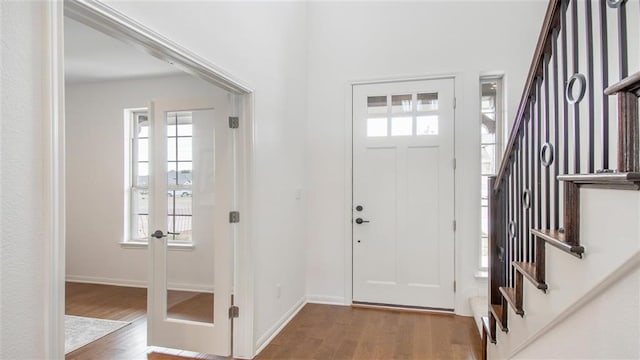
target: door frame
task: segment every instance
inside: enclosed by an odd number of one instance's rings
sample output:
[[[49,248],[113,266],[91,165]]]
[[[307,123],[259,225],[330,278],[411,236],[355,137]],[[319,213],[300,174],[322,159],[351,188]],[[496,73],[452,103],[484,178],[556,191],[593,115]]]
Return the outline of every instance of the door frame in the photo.
[[[353,125],[354,121],[353,104],[353,94],[354,86],[363,85],[391,83],[399,82],[422,81],[445,79],[451,79],[454,83],[454,99],[461,98],[460,86],[456,86],[460,78],[459,73],[444,73],[407,77],[397,77],[363,80],[357,80],[351,81],[346,85],[345,92],[345,157],[344,208],[344,252],[345,256],[344,271],[344,305],[352,305],[353,301],[353,233],[352,229],[353,199]],[[457,151],[456,145],[457,129],[456,124],[459,108],[456,104],[454,108],[453,145],[455,159]],[[457,267],[456,263],[457,255],[457,241],[456,232],[454,232],[454,248],[453,261],[454,281],[457,281]],[[454,218],[457,214],[456,193],[456,173],[454,170]],[[456,292],[454,292],[454,311],[455,313],[456,296]]]
[[[252,358],[255,352],[253,337],[254,299],[252,245],[252,177],[254,166],[254,90],[222,69],[176,43],[164,37],[105,4],[95,0],[69,0],[64,2],[52,1],[46,2],[45,27],[48,31],[46,60],[48,76],[48,86],[46,90],[48,117],[45,122],[44,135],[47,142],[47,153],[44,159],[47,187],[45,191],[49,205],[45,212],[51,241],[47,257],[48,295],[50,299],[46,313],[45,326],[46,353],[55,358],[64,359],[65,265],[65,143],[64,14],[87,25],[144,50],[151,55],[175,65],[182,70],[234,94],[230,107],[230,116],[239,116],[242,120],[237,139],[237,168],[234,181],[237,187],[237,203],[243,219],[234,230],[236,236],[233,283],[234,303],[242,309],[241,316],[234,321],[232,329],[232,354],[241,358]]]

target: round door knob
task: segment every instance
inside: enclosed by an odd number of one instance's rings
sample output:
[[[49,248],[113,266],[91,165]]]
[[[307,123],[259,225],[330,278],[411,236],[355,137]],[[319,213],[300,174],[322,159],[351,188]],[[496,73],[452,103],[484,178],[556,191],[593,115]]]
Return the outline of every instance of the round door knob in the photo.
[[[363,210],[363,206],[359,205],[358,204],[355,208],[355,210],[360,212],[361,211]]]

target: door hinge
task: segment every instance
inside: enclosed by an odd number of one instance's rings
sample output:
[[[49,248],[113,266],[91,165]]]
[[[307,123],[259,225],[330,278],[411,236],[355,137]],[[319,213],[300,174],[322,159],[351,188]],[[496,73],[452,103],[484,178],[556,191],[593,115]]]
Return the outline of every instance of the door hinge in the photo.
[[[457,288],[457,284],[455,280],[453,283],[453,291],[456,292]]]
[[[239,211],[231,211],[229,214],[229,222],[232,223],[239,223],[240,219],[240,215]]]
[[[235,116],[230,116],[229,119],[229,128],[234,129],[240,128],[239,127],[239,117]]]
[[[454,233],[457,229],[457,224],[456,220],[453,220],[453,224],[452,228],[453,226],[453,228]]]
[[[457,99],[458,98],[454,97],[453,102],[453,108],[456,109],[457,105]]]
[[[457,167],[457,162],[456,158],[453,158],[452,161],[452,168],[455,170]]]
[[[229,318],[238,318],[239,316],[239,307],[234,305],[229,307]]]

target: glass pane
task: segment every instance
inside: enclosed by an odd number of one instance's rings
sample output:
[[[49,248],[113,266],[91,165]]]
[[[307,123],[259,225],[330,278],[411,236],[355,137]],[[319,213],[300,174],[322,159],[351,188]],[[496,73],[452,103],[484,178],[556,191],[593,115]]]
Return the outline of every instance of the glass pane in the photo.
[[[483,206],[485,201],[488,199],[488,177],[486,176],[482,176],[481,179],[481,198],[483,201]]]
[[[179,124],[177,127],[177,132],[178,136],[192,136],[193,132],[193,128],[192,124]]]
[[[392,119],[392,124],[391,135],[394,136],[401,136],[412,135],[413,131],[413,124],[412,117],[396,117]]]
[[[147,139],[138,139],[137,142],[137,160],[140,161],[149,161],[149,140]]]
[[[495,145],[481,145],[481,174],[495,174]]]
[[[406,95],[392,95],[392,112],[396,113],[399,112],[412,112],[412,94]]]
[[[481,256],[480,267],[485,268],[489,267],[488,266],[488,237],[487,239],[486,237],[481,239]]]
[[[149,136],[149,123],[146,115],[142,115],[138,117],[138,119],[136,137],[139,138],[148,138]]]
[[[496,124],[495,117],[495,113],[482,113],[481,116],[481,142],[486,144],[487,143],[495,143]]]
[[[133,215],[131,227],[132,231],[132,239],[142,239],[146,240],[148,237],[148,228],[149,198],[147,189],[132,189],[133,197],[131,206]]]
[[[418,93],[417,96],[417,111],[425,111],[438,110],[438,93]]]
[[[168,206],[167,210],[168,215],[187,215],[190,217],[192,214],[192,210],[191,189],[177,189],[173,190],[168,190]]]
[[[481,207],[481,236],[483,237],[487,237],[488,235],[488,207]]]
[[[137,179],[135,179],[135,186],[148,186],[149,182],[149,164],[147,163],[138,163],[137,166]]]
[[[416,124],[416,135],[438,135],[439,131],[438,126],[438,115],[429,115],[427,116],[418,116]]]
[[[171,137],[175,137],[177,133],[177,129],[176,125],[171,125],[171,124],[167,126],[167,136]],[[175,122],[175,120],[172,120],[168,119],[168,121],[172,121]]]
[[[179,163],[178,164],[178,172],[177,181],[179,185],[192,185],[193,178],[192,169],[192,162],[181,162]]]
[[[193,159],[192,154],[192,138],[190,137],[180,137],[176,139],[178,140],[177,141],[178,149],[177,147],[178,156],[178,160],[191,160]]]
[[[373,96],[367,98],[367,102],[368,112],[370,114],[376,114],[387,113],[387,96]]]
[[[169,187],[174,186],[178,184],[178,178],[177,163],[175,162],[168,162],[167,171],[167,184]]]
[[[144,214],[135,214],[134,217],[134,223],[132,228],[134,232],[132,235],[134,240],[148,240],[149,235],[148,234],[148,215]]]
[[[387,122],[387,118],[368,118],[367,121],[367,137],[379,137],[388,135]]]
[[[174,138],[168,138],[167,141],[167,160],[172,161],[173,159],[173,161],[177,160],[177,150],[176,146],[177,142],[177,138],[173,137]]]
[[[167,290],[167,316],[173,319],[212,323],[214,322],[214,294],[210,292],[180,291],[179,290]]]
[[[192,216],[169,215],[167,218],[168,224],[168,233],[169,231],[168,240],[171,242],[191,242],[192,238]]]

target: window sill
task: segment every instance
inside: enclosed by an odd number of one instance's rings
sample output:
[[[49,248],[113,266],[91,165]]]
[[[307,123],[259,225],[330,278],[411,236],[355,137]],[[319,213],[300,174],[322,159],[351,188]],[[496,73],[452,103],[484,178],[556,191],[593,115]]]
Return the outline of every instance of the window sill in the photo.
[[[487,280],[488,278],[488,270],[479,270],[475,273],[474,277],[479,280]]]
[[[194,243],[168,243],[168,250],[173,250],[190,251],[195,249]],[[148,243],[143,241],[130,241],[126,242],[121,242],[119,243],[122,248],[137,249],[144,248],[145,250],[148,246]]]

